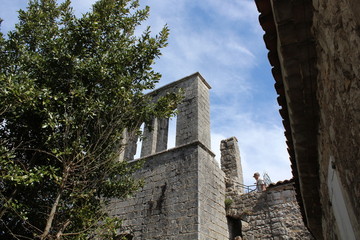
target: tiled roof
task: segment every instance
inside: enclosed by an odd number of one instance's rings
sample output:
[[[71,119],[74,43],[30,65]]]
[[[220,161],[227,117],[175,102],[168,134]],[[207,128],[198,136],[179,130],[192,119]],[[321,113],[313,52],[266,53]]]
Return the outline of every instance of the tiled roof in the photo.
[[[289,184],[294,183],[294,178],[292,178],[289,180],[278,181],[277,183],[273,183],[269,184],[269,187],[268,185],[267,189],[271,189],[271,188],[280,186]]]
[[[316,54],[314,41],[311,34],[312,18],[312,14],[311,1],[307,0],[254,0],[260,13],[259,20],[260,24],[265,32],[264,36],[264,40],[266,47],[269,51],[268,56],[269,61],[272,66],[272,74],[275,80],[275,89],[278,95],[277,101],[281,108],[279,111],[282,118],[285,131],[286,141],[294,179],[297,199],[299,203],[305,224],[315,226],[316,235],[321,235],[321,210],[320,206],[319,185],[317,150],[317,135],[318,111],[316,99],[316,78],[317,74],[316,63]]]
[[[286,138],[286,142],[291,163],[292,172],[294,179],[298,179],[298,175],[295,158],[294,147],[291,133],[291,129],[287,105],[280,63],[279,58],[277,51],[277,35],[275,23],[271,5],[270,0],[255,0],[259,13],[260,11],[259,20],[260,24],[265,32],[264,36],[264,40],[266,47],[269,51],[268,56],[269,61],[272,67],[272,74],[274,78],[275,82],[274,86],[276,91],[278,95],[277,100],[278,103],[281,108],[279,112],[283,120],[282,122],[285,130],[284,134]],[[297,194],[297,199],[300,204],[302,201],[301,197],[301,193],[299,190],[299,181],[295,181],[295,187]],[[301,207],[302,215],[305,217],[304,209]]]

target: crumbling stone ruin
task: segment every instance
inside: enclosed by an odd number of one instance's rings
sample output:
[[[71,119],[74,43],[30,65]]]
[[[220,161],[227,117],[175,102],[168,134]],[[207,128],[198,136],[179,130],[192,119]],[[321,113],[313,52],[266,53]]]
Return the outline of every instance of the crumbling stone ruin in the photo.
[[[177,107],[176,142],[175,148],[167,149],[165,138],[167,137],[166,120],[153,120],[154,126],[152,132],[145,131],[141,157],[146,159],[143,169],[136,174],[145,181],[144,188],[132,198],[125,201],[114,200],[111,213],[124,219],[124,225],[131,227],[135,239],[177,239],[181,240],[208,239],[227,239],[227,226],[224,202],[225,198],[225,191],[224,174],[219,167],[210,148],[210,126],[209,85],[200,74],[196,73],[159,89],[152,94],[157,97],[170,91],[176,91],[181,87],[184,92],[184,98],[181,104]],[[125,158],[132,159],[129,155],[129,151],[125,151]],[[128,149],[133,149],[134,142],[128,145]]]
[[[167,149],[168,127],[169,119],[153,119],[151,131],[145,126],[140,159],[133,159],[136,151],[136,138],[131,135],[126,136],[127,145],[119,160],[134,162],[145,159],[144,167],[137,172],[135,177],[143,179],[145,183],[143,188],[132,197],[125,200],[114,199],[110,208],[110,214],[124,219],[123,225],[129,229],[128,236],[132,239],[174,239],[183,240],[210,239],[214,240],[241,239],[301,239],[311,239],[302,224],[301,216],[298,212],[293,190],[287,187],[282,190],[274,190],[261,193],[245,193],[243,189],[243,179],[239,148],[235,136],[221,142],[221,169],[216,161],[214,153],[210,149],[211,142],[210,135],[210,122],[209,85],[198,72],[161,88],[150,94],[155,98],[172,91],[183,89],[185,99],[177,106],[176,143],[174,148]],[[283,196],[281,202],[276,196]],[[305,233],[297,234],[300,230]]]
[[[243,184],[242,179],[241,163],[239,150],[236,137],[232,137],[221,142],[221,166],[226,176],[225,180],[226,186],[226,211],[229,233],[229,239],[234,240],[238,235],[247,240],[262,239],[313,239],[311,235],[305,227],[302,218],[295,195],[293,181],[285,181],[270,185],[265,192],[248,191]]]
[[[226,185],[226,192],[227,194],[235,192],[239,194],[244,192],[243,175],[241,161],[237,138],[233,137],[225,140],[222,140],[220,145],[221,155],[221,168],[224,172],[226,177],[225,179]]]
[[[257,239],[314,239],[306,228],[305,228],[296,198],[293,183],[292,181],[285,181],[270,186],[266,191],[261,193],[255,192],[251,192],[246,194],[236,195],[237,194],[228,195],[226,199],[232,199],[231,203],[227,208],[227,215],[229,227],[233,229],[229,233],[241,233],[242,239],[246,239],[250,240]],[[232,235],[229,239],[233,239],[237,236]]]

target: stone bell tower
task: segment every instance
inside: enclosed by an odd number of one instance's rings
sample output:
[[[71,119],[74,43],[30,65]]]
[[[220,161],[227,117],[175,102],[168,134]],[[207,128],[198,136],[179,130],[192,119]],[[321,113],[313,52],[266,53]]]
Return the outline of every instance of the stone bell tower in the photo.
[[[162,87],[149,94],[155,100],[166,93],[183,89],[185,99],[177,106],[176,143],[175,148],[167,149],[167,143],[169,119],[153,119],[150,130],[145,126],[140,159],[146,159],[143,168],[136,173],[136,177],[143,179],[145,183],[143,188],[132,197],[125,200],[115,199],[110,208],[110,213],[124,219],[124,226],[129,229],[131,235],[136,239],[177,239],[181,240],[210,239],[216,240],[221,239],[228,239],[228,230],[224,203],[225,199],[225,174],[219,167],[214,158],[214,154],[210,149],[211,144],[210,133],[210,115],[209,92],[210,86],[198,72]],[[129,137],[127,147],[121,158],[134,163],[139,159],[133,160],[135,140]]]

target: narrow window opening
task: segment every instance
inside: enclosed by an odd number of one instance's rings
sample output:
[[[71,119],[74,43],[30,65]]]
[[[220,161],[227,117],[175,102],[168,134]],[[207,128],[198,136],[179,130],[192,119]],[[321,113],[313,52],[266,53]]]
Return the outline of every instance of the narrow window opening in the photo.
[[[176,145],[176,130],[177,116],[176,116],[169,119],[169,126],[167,142],[167,149],[174,148]]]
[[[134,156],[134,159],[140,158],[142,146],[143,141],[142,140],[141,136],[140,134],[140,138],[139,136],[136,143],[136,152]],[[146,124],[142,123],[139,129],[140,133],[141,134],[143,134],[144,132],[144,125]]]

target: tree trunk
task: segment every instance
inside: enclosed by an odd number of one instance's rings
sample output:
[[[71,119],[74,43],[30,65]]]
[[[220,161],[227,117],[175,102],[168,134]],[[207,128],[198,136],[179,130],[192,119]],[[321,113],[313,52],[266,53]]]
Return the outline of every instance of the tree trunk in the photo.
[[[61,194],[61,192],[59,192],[55,201],[53,205],[47,221],[46,226],[43,233],[40,238],[42,240],[46,239],[47,236],[51,228],[54,217],[60,200]]]
[[[41,240],[45,240],[47,237],[50,231],[55,215],[57,208],[58,207],[62,192],[65,186],[70,170],[70,166],[66,166],[68,167],[65,167],[65,171],[61,185],[59,187],[59,191],[55,201],[52,206],[52,208],[48,218],[47,221],[44,231],[40,237]]]

